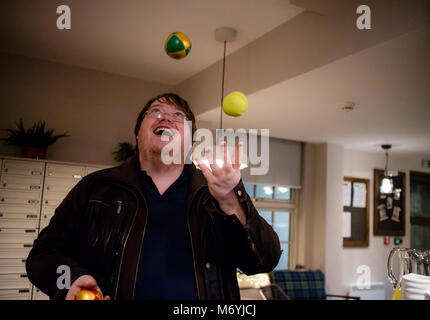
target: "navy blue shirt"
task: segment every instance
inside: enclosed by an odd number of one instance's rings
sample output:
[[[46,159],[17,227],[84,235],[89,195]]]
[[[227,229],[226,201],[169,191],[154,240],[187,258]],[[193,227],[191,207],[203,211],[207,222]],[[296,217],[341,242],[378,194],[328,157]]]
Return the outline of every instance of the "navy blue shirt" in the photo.
[[[193,300],[197,298],[194,268],[190,238],[186,214],[186,202],[188,191],[188,175],[185,168],[179,178],[161,195],[151,178],[145,171],[141,171],[140,178],[148,209],[148,217],[140,259],[135,294],[135,300],[154,300]]]

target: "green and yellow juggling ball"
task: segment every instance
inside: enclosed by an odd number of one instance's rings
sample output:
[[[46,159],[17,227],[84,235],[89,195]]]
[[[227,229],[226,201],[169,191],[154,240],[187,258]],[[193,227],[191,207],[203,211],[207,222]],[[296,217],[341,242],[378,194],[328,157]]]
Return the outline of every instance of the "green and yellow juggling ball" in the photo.
[[[172,58],[177,59],[182,59],[186,57],[189,53],[191,49],[191,42],[187,35],[181,32],[172,32],[167,38],[165,44],[165,50],[168,55]]]

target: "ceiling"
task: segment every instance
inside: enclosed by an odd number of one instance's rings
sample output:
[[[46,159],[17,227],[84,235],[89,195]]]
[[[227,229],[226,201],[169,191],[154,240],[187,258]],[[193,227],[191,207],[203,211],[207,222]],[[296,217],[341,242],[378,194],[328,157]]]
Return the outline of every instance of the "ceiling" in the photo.
[[[303,8],[291,4],[311,3],[317,6],[313,10],[320,14],[330,14],[343,5],[345,0],[331,1],[332,6],[321,6],[319,1],[291,0],[160,0],[154,1],[132,0],[76,0],[72,1],[38,0],[2,0],[0,4],[0,51],[148,80],[169,85],[176,85],[211,66],[222,58],[224,46],[213,38],[215,29],[226,25],[238,29],[238,39],[228,45],[228,54],[236,51],[303,12]],[[404,153],[430,156],[430,80],[430,28],[426,27],[406,34],[327,64],[249,95],[249,110],[240,118],[224,117],[224,127],[270,128],[271,136],[307,142],[327,142],[343,144],[345,148],[368,151],[380,151],[380,144],[393,144],[393,153]],[[189,57],[179,61],[169,58],[164,52],[164,42],[168,34],[174,31],[182,31],[190,37],[193,45]],[[57,17],[56,10],[58,5],[69,3],[71,10],[72,30],[57,30],[55,26]],[[198,115],[199,123],[211,127],[217,127],[220,108]],[[348,101],[356,102],[355,110],[347,113],[340,109]]]
[[[223,44],[215,40],[214,35],[216,29],[225,26],[236,28],[238,32],[237,39],[228,46],[228,55],[304,11],[304,9],[291,5],[288,0],[155,0],[148,1],[138,0],[81,0],[75,1],[35,0],[2,0],[0,14],[0,51],[16,54],[118,74],[139,78],[165,84],[176,85],[221,59],[223,55]],[[187,58],[179,61],[170,58],[164,52],[164,42],[168,35],[176,31],[181,31],[188,35],[192,43],[192,50]],[[71,15],[71,30],[60,30],[56,29],[56,20],[61,15],[56,13],[57,7],[62,4],[69,4]]]
[[[291,79],[252,94],[248,96],[249,108],[243,116],[236,118],[223,116],[223,128],[270,128],[270,136],[308,142],[329,142],[343,144],[346,149],[369,151],[381,151],[381,144],[393,144],[392,153],[424,155],[430,156],[430,27],[426,27],[338,60]],[[218,122],[220,109],[215,109],[198,116],[200,123],[213,128],[219,126]],[[349,112],[342,111],[342,107],[350,100],[356,104],[355,109]],[[264,107],[264,117],[261,116]]]

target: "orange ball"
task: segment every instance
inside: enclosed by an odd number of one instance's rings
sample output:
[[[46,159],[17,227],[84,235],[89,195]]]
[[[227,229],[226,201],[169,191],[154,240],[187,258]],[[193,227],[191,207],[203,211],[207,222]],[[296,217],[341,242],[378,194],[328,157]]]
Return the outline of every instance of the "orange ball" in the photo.
[[[104,299],[102,294],[101,292],[97,290],[81,289],[80,289],[75,298],[75,300],[102,300]]]

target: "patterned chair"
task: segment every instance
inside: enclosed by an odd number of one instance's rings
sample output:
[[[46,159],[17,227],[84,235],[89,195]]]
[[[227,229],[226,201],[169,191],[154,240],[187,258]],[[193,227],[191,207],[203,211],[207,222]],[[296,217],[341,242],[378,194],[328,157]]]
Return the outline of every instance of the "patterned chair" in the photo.
[[[325,287],[325,281],[323,272],[320,270],[307,270],[303,271],[291,270],[277,270],[270,273],[271,282],[277,284],[286,294],[291,300],[324,300],[328,297],[334,297],[348,299],[360,299],[359,297],[355,297],[342,295],[332,295],[326,294]]]

